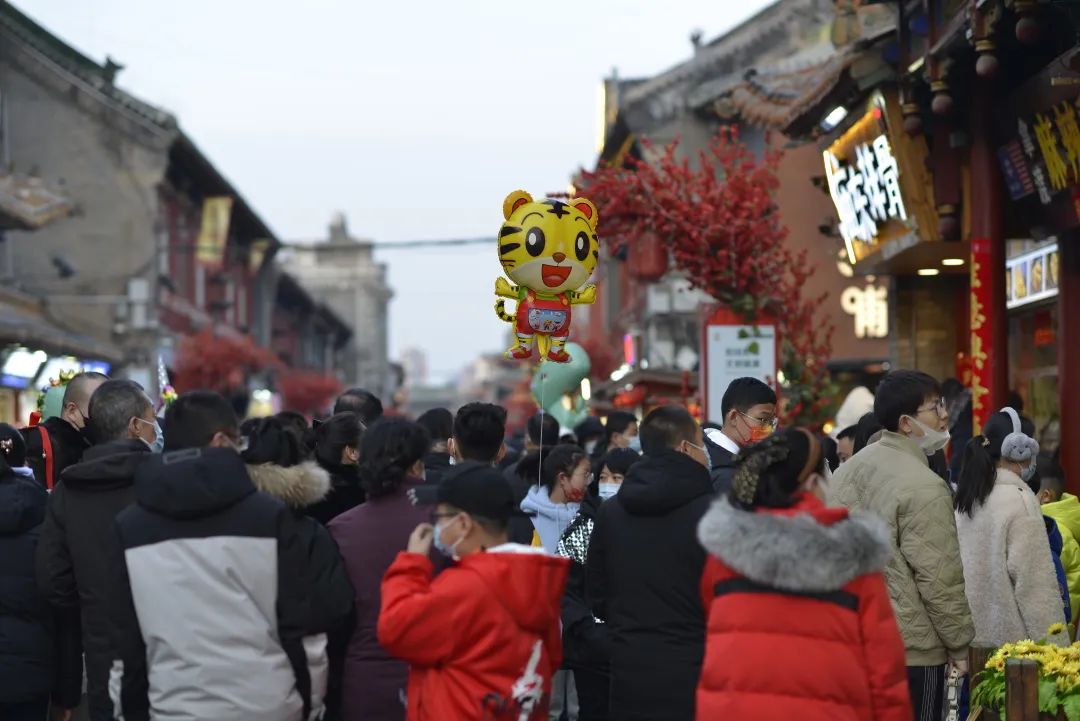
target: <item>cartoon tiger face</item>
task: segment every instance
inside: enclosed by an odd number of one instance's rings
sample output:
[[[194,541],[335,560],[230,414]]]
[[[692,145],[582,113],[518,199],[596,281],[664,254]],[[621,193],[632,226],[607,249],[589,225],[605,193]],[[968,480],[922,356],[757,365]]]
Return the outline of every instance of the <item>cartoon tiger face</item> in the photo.
[[[505,274],[515,283],[540,293],[554,295],[581,288],[593,273],[598,262],[599,248],[596,232],[598,214],[595,205],[585,198],[574,198],[567,203],[550,199],[534,202],[529,193],[519,190],[508,195],[503,204],[504,222],[499,233],[499,255]]]

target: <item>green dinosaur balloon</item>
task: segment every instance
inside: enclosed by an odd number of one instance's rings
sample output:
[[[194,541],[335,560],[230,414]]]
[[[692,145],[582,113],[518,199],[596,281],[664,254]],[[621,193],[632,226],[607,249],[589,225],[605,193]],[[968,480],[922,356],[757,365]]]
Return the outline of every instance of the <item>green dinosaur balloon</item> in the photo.
[[[538,366],[534,372],[531,388],[535,401],[558,421],[563,428],[574,428],[589,415],[586,402],[580,395],[581,381],[588,377],[591,367],[589,356],[583,347],[575,343],[568,343],[565,348],[570,357],[567,363],[546,363]],[[564,398],[570,398],[570,408],[565,407]]]

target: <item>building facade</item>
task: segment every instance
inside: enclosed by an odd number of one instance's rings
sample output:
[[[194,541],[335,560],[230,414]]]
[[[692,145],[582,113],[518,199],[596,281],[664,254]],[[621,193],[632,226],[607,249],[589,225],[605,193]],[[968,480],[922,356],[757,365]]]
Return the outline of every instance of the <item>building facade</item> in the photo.
[[[834,3],[827,0],[780,0],[720,37],[706,43],[696,36],[692,40],[692,56],[654,78],[625,80],[614,77],[605,81],[605,133],[598,163],[619,166],[630,156],[647,161],[663,146],[677,139],[679,156],[694,162],[722,126],[738,126],[740,139],[759,156],[770,148],[784,148],[776,200],[782,222],[790,232],[785,244],[793,254],[804,252],[815,270],[803,289],[805,298],[828,294],[818,321],[834,326],[829,366],[835,376],[850,386],[882,372],[891,357],[889,319],[885,299],[890,291],[876,278],[858,278],[844,262],[834,241],[822,236],[822,228],[831,226],[832,205],[822,178],[820,150],[792,145],[779,129],[771,108],[746,91],[747,84],[758,80],[759,67],[801,80],[789,88],[775,87],[772,97],[803,90],[816,81],[817,67],[836,56],[830,33],[834,19]],[[650,236],[622,239],[622,250],[603,256],[596,275],[601,292],[596,305],[583,310],[586,330],[581,338],[593,361],[594,374],[606,381],[594,387],[594,404],[602,410],[608,406],[646,407],[669,399],[700,406],[706,393],[702,317],[714,299],[693,288],[672,264],[663,239]]]
[[[389,362],[388,341],[388,306],[393,293],[387,282],[386,266],[375,261],[373,242],[350,237],[344,216],[339,214],[330,225],[328,238],[322,241],[290,244],[287,253],[289,269],[313,295],[339,315],[352,330],[352,339],[343,352],[342,366],[346,384],[365,388],[383,398],[389,398],[398,388]]]
[[[34,365],[32,378],[16,378],[29,396],[57,366],[107,368],[114,374],[137,380],[155,397],[160,390],[160,364],[172,370],[182,341],[208,330],[213,338],[279,351],[276,363],[283,370],[335,371],[336,350],[349,336],[348,328],[327,308],[305,294],[304,315],[284,331],[302,351],[285,353],[282,338],[274,336],[276,312],[293,313],[295,294],[280,292],[283,275],[273,261],[281,243],[262,219],[178,125],[176,118],[115,86],[119,66],[110,59],[102,65],[79,53],[7,2],[0,0],[0,123],[4,168],[0,170],[0,203],[8,169],[31,175],[63,199],[67,215],[33,231],[25,224],[9,226],[0,249],[0,272],[7,289],[18,295],[20,312],[73,335],[71,342],[43,344],[33,338],[0,332],[0,364],[14,357],[24,374]],[[22,362],[44,354],[49,362]]]

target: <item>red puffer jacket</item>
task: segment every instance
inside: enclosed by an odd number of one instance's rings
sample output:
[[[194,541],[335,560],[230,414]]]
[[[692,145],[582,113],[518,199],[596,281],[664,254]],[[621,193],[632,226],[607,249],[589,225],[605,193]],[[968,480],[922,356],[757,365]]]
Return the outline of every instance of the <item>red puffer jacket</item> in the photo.
[[[845,509],[828,509],[815,496],[802,495],[795,507],[751,512],[734,509],[726,499],[717,500],[699,525],[699,538],[710,555],[702,580],[703,599],[708,610],[706,653],[697,693],[698,720],[729,719],[744,721],[908,721],[912,718],[903,646],[881,571],[891,553],[885,526],[878,519],[858,514],[850,517]]]
[[[382,608],[378,623],[378,640],[388,652],[410,664],[407,698],[407,721],[539,721],[547,719],[552,676],[562,660],[560,615],[561,602],[570,560],[547,555],[540,549],[508,544],[468,556],[432,581],[432,565],[427,557],[402,552],[387,572],[382,585]]]

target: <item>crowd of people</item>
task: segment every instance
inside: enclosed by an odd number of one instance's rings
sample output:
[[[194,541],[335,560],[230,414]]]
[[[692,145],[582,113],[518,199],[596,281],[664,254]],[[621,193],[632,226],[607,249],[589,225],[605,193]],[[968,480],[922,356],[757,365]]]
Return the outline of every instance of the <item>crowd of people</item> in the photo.
[[[916,371],[893,371],[879,383],[871,411],[829,438],[802,428],[780,428],[776,391],[758,379],[736,379],[722,396],[722,423],[701,425],[683,406],[660,406],[641,419],[621,411],[567,430],[543,412],[529,419],[521,444],[508,443],[505,409],[485,402],[429,411],[414,421],[384,414],[378,398],[360,389],[346,391],[321,423],[290,412],[240,421],[229,401],[211,391],[182,394],[159,415],[140,385],[87,372],[68,382],[61,414],[27,430],[0,424],[0,717],[3,721],[189,719],[252,721],[597,721],[780,720],[940,721],[965,684],[969,649],[1038,637],[1069,644],[1080,600],[1080,501],[1068,492],[1057,460],[1041,453],[1030,422],[1012,407],[991,415],[980,435],[949,445],[956,414],[937,380]]]

